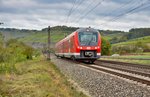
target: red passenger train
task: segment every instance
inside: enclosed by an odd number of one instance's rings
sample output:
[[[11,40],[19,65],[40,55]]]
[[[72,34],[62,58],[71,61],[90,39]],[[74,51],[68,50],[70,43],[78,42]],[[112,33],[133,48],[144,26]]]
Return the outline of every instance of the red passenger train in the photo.
[[[55,55],[58,57],[66,57],[70,58],[74,60],[80,60],[87,61],[91,63],[93,63],[96,59],[100,58],[101,54],[101,38],[100,34],[97,30],[90,28],[82,28],[80,29],[79,29],[69,35],[60,41],[55,45]]]

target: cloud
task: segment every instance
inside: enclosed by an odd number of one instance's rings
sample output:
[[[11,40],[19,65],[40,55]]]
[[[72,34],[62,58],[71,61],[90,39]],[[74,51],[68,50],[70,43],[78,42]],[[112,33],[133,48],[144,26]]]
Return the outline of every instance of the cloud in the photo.
[[[139,9],[134,11],[134,13],[125,15],[121,17],[115,21],[111,21],[111,18],[112,19],[118,15],[127,11],[147,1],[148,0],[124,0],[126,1],[120,0],[105,0],[96,8],[90,13],[82,19],[78,18],[82,17],[89,11],[99,2],[101,1],[97,0],[84,0],[82,3],[81,0],[77,0],[71,14],[68,19],[68,23],[66,23],[66,20],[69,12],[73,5],[73,1],[71,0],[0,0],[0,21],[5,23],[5,25],[1,25],[1,27],[12,27],[19,28],[38,29],[42,29],[43,27],[60,25],[77,26],[82,27],[86,27],[90,26],[96,28],[103,29],[124,30],[126,31],[134,27],[150,27],[150,23],[149,25],[150,20],[149,18],[150,14],[149,9],[150,11],[150,5],[145,5]],[[79,20],[78,22],[76,21]]]

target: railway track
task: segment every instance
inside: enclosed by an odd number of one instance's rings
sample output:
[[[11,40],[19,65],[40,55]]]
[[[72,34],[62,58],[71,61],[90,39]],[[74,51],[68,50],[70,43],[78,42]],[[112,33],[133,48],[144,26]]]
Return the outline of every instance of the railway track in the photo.
[[[117,67],[109,66],[102,64],[100,64],[101,61],[97,60],[99,61],[97,61],[93,64],[88,64],[79,62],[75,62],[78,64],[86,67],[91,68],[95,70],[101,71],[114,75],[124,78],[137,82],[148,85],[149,87],[150,85],[150,73],[143,72],[139,71],[131,70],[125,68]],[[132,67],[138,66],[134,64],[134,65],[129,64],[125,63],[125,66],[132,66],[130,67],[134,66]],[[142,66],[144,65],[140,66],[138,67],[140,68],[144,68],[148,66]],[[117,64],[124,65],[122,61],[121,64],[119,61],[118,63],[116,62]],[[110,64],[114,64],[114,62],[111,62],[109,61]],[[107,63],[106,62],[106,61],[102,61],[103,62]],[[70,60],[69,60],[69,61],[73,62]]]
[[[104,67],[113,69],[122,71],[127,72],[134,73],[132,74],[137,74],[143,76],[150,77],[150,73],[148,72],[139,71],[135,70],[137,68],[145,69],[148,70],[148,68],[144,67],[147,65],[143,65],[143,67],[140,65],[136,65],[136,66],[132,64],[128,63],[129,64],[121,62],[120,64],[120,62],[112,61],[112,63],[108,65],[102,64],[103,61],[97,60],[99,61],[97,61],[94,63],[100,66],[103,66]],[[124,68],[127,67],[132,67],[133,68],[134,67],[134,69],[133,69],[132,70],[128,68]],[[103,63],[107,63],[108,62],[106,61]],[[111,62],[109,61],[108,61],[109,64]],[[150,72],[150,69],[149,70]]]
[[[101,56],[101,58],[105,58],[114,59],[121,59],[134,60],[150,60],[150,58],[130,58],[122,57],[118,57],[106,56]]]
[[[108,68],[103,68],[102,66],[98,67],[95,65],[84,65],[84,66],[92,68],[98,70],[108,73],[119,76],[125,78],[135,81],[139,82],[143,84],[150,85],[150,78],[147,79],[146,76],[144,77],[138,75],[137,77],[134,73],[134,75],[130,72],[131,73],[127,72],[119,72],[115,70]],[[132,70],[132,72],[133,72],[133,71]]]
[[[133,67],[146,69],[150,69],[150,66],[148,65],[137,64],[131,63],[121,62],[117,61],[103,60],[97,60],[97,62],[101,62],[115,64],[120,65]]]

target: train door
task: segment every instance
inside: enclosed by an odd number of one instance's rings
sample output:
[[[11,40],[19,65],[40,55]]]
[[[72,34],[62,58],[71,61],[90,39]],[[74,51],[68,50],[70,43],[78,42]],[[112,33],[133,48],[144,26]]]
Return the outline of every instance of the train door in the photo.
[[[68,39],[68,57],[72,56],[71,55],[71,39]]]

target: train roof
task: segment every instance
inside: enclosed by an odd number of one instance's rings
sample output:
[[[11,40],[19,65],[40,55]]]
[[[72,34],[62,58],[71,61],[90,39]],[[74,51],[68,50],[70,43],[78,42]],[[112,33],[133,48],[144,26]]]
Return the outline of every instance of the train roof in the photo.
[[[56,45],[60,45],[64,40],[68,38],[68,36],[74,35],[75,32],[99,32],[99,31],[93,28],[81,28],[77,29],[77,30],[73,32],[69,35],[57,43]]]
[[[78,32],[98,32],[98,30],[91,28],[81,28],[76,30]]]

